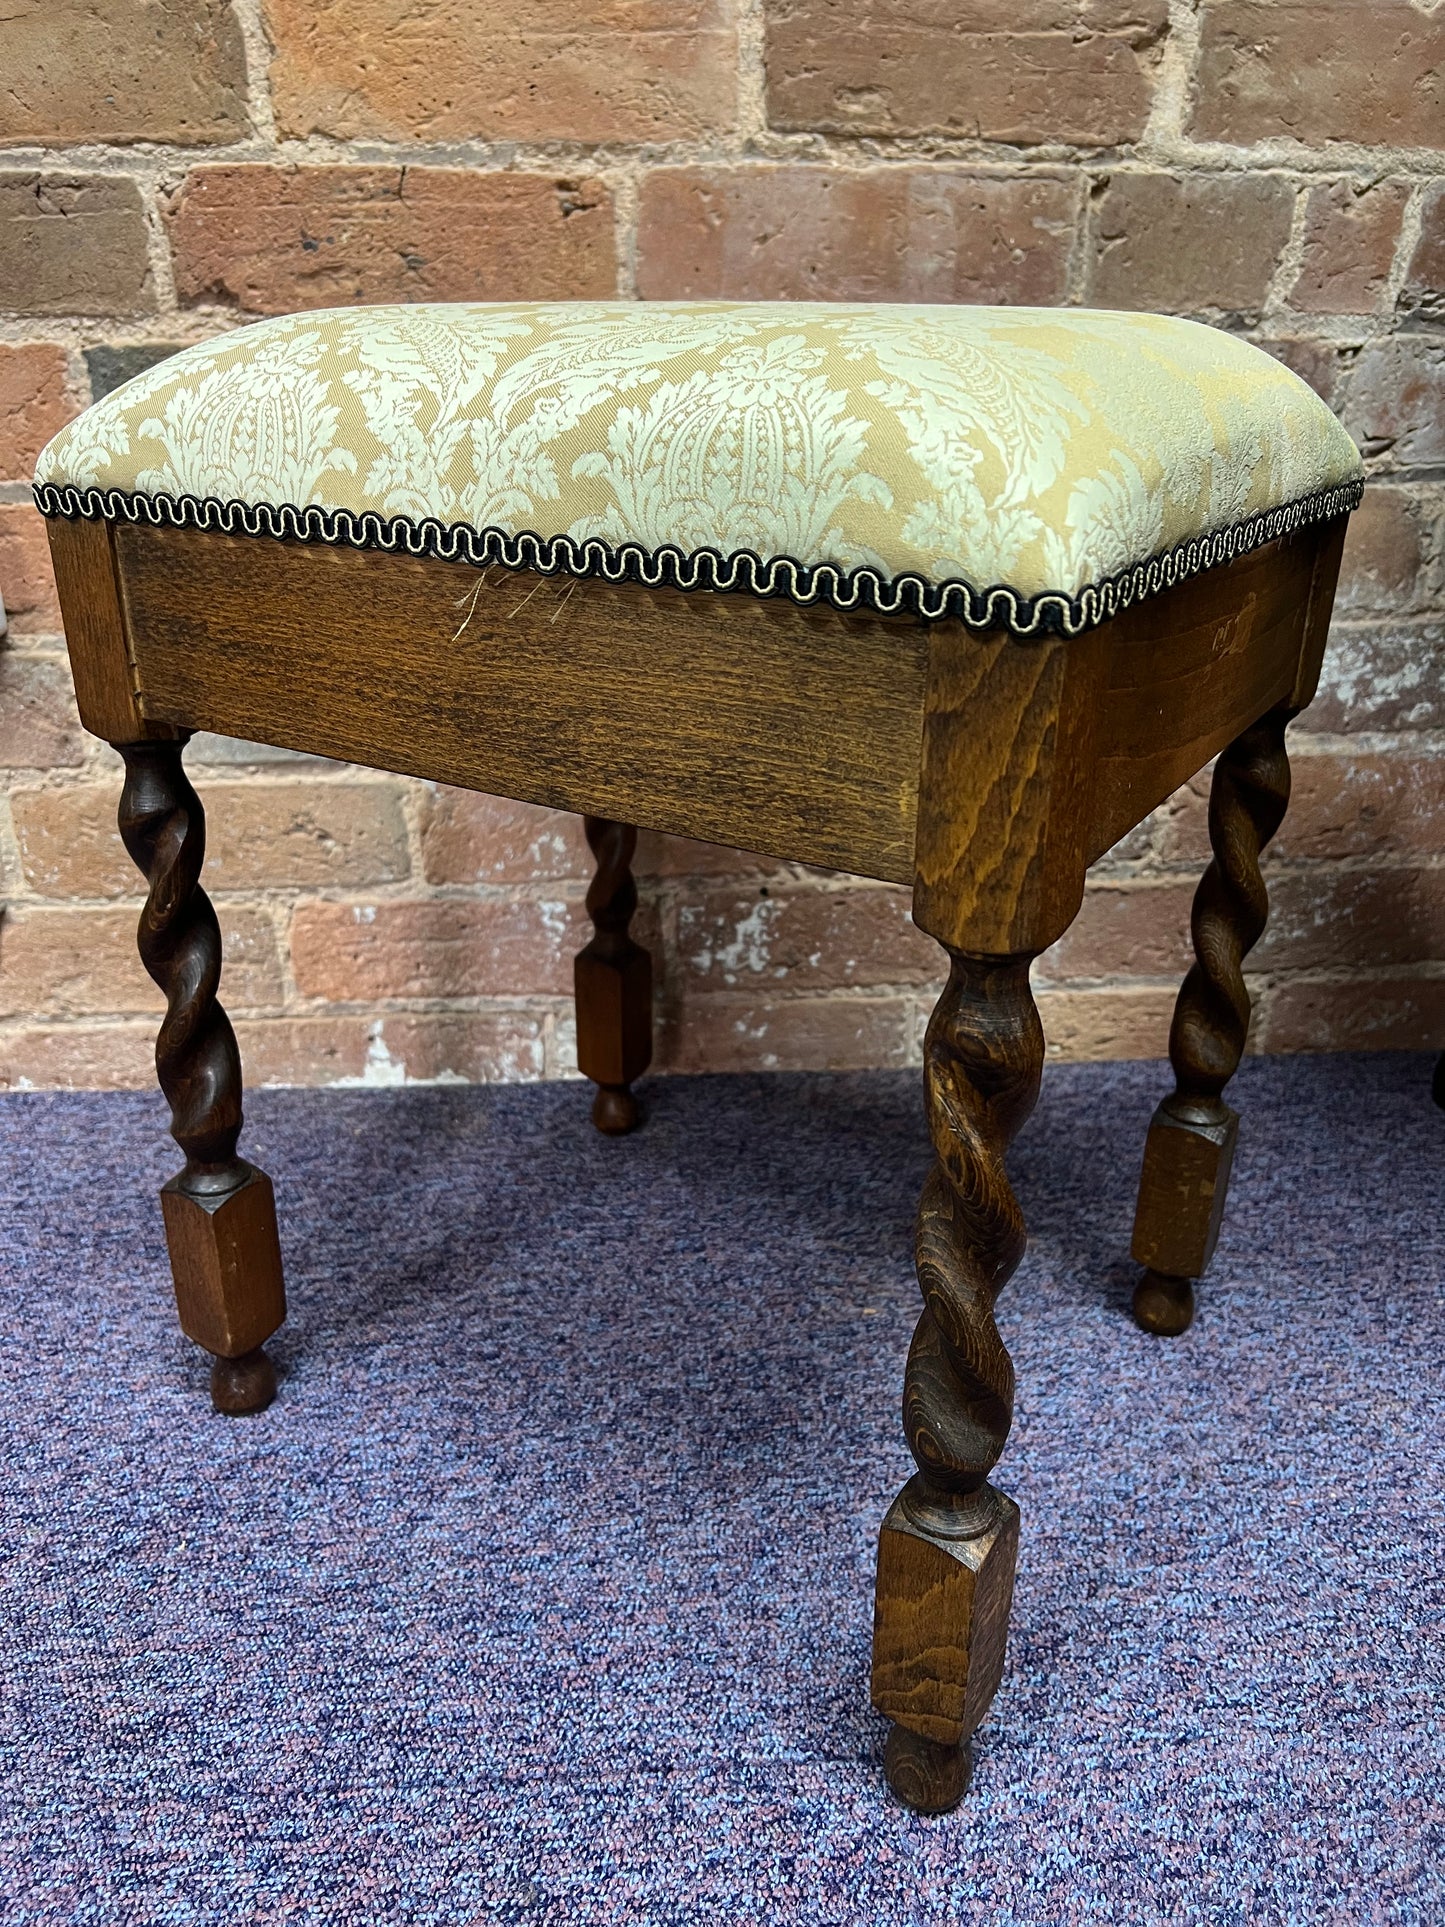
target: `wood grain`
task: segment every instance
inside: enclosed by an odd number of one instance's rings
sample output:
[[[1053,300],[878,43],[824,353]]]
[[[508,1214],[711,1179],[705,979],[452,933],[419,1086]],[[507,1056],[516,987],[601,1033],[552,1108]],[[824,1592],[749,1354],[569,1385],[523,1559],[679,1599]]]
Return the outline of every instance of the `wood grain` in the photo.
[[[598,1087],[591,1112],[594,1125],[606,1135],[625,1135],[641,1122],[641,1109],[631,1087],[651,1063],[653,978],[651,954],[632,939],[629,928],[639,899],[631,868],[637,837],[635,827],[587,815],[584,830],[598,864],[585,901],[596,934],[574,960],[574,984],[578,1067]]]
[[[1302,661],[1319,642],[1319,567],[1342,538],[1337,524],[1274,542],[1138,608],[1096,633],[1107,640],[1108,653],[1094,698],[1098,713],[1093,809],[1085,849],[1086,861],[1093,861],[1273,706],[1289,698],[1303,673]]]
[[[991,1513],[983,1533],[951,1542],[918,1529],[901,1494],[885,1518],[879,1539],[871,1699],[879,1712],[940,1745],[955,1746],[967,1738],[984,1719],[1002,1677],[1021,1521],[1017,1505],[989,1486],[983,1492]]]
[[[1291,788],[1285,733],[1294,709],[1284,701],[1241,734],[1218,759],[1211,788],[1209,828],[1213,856],[1193,900],[1191,927],[1195,959],[1178,996],[1168,1045],[1176,1086],[1157,1109],[1147,1140],[1133,1235],[1133,1255],[1147,1270],[1135,1293],[1134,1308],[1139,1324],[1158,1335],[1179,1335],[1193,1320],[1193,1284],[1209,1264],[1221,1226],[1239,1119],[1222,1098],[1244,1052],[1252,1008],[1242,963],[1267,926],[1268,894],[1259,858],[1284,818]]]
[[[936,1161],[918,1216],[917,1264],[924,1305],[906,1370],[905,1427],[919,1470],[889,1514],[879,1543],[874,1702],[897,1723],[886,1757],[894,1791],[923,1811],[952,1805],[968,1782],[968,1742],[1001,1677],[1018,1533],[1018,1511],[987,1482],[1011,1425],[1012,1371],[991,1307],[1023,1251],[1023,1225],[1003,1158],[1035,1095],[1044,1046],[1027,984],[1030,957],[1060,936],[1079,906],[1086,866],[1222,749],[1308,699],[1319,674],[1345,518],[1211,570],[1080,638],[1031,641],[750,599],[545,578],[343,549],[182,531],[53,524],[58,579],[84,718],[160,781],[154,809],[127,839],[152,882],[152,970],[187,1023],[163,1035],[163,1072],[189,1165],[166,1207],[188,1320],[219,1344],[250,1343],[267,1319],[228,1282],[226,1195],[238,1231],[261,1190],[235,1191],[239,1094],[214,1001],[215,938],[178,765],[151,758],[139,738],[202,727],[578,812],[613,842],[594,891],[598,938],[579,964],[579,1029],[592,1074],[621,1094],[645,1058],[643,952],[629,956],[628,825],[637,824],[914,886],[914,917],[950,950],[950,978],[925,1042],[925,1086]],[[1209,1076],[1233,1069],[1242,1035],[1234,976],[1256,910],[1238,836],[1215,841],[1217,884],[1235,889],[1197,945],[1203,976],[1180,1006],[1213,1012],[1175,1059],[1208,1073],[1188,1101],[1210,1105]],[[1216,1233],[1231,1140],[1201,1111],[1185,1156],[1145,1184],[1149,1249],[1180,1261],[1162,1219],[1186,1217],[1191,1253]],[[226,1410],[265,1394],[269,1364],[256,1342],[213,1393]],[[274,1222],[234,1246],[266,1300]],[[1268,834],[1250,752],[1241,765],[1243,819]]]
[[[921,625],[734,597],[546,579],[325,547],[126,526],[117,531],[123,590],[147,716],[397,770],[524,800],[897,881],[910,881],[928,636]]]
[[[1343,528],[1335,524],[1278,541],[1160,595],[1078,639],[1024,644],[1005,638],[979,638],[942,623],[935,630],[925,717],[916,840],[914,921],[950,947],[990,955],[1042,950],[1063,934],[1080,905],[1086,868],[1266,711],[1316,675]]]
[[[162,1188],[162,1206],[181,1327],[187,1336],[217,1357],[231,1359],[255,1353],[284,1321],[286,1306],[273,1189],[267,1174],[241,1160],[240,1183],[223,1196],[195,1196],[178,1177]]]
[[[920,1203],[914,1246],[923,1305],[904,1372],[903,1428],[918,1469],[885,1521],[879,1545],[872,1692],[876,1708],[934,1745],[957,1749],[984,1716],[1001,1679],[1018,1538],[1018,1509],[987,1482],[1011,1429],[1014,1375],[992,1308],[1026,1248],[1023,1218],[1003,1165],[1007,1148],[1033,1107],[1042,1070],[1044,1039],[1028,983],[1028,956],[987,959],[953,954],[949,980],[930,1023],[924,1047],[926,1110],[937,1159]],[[896,1748],[894,1789],[905,1801],[914,1782],[930,1799],[963,1773],[963,1764]]]
[[[50,519],[46,525],[71,662],[78,709],[85,727],[110,743],[174,737],[177,732],[170,726],[145,717],[139,705],[118,584],[112,525],[102,521]]]
[[[285,1319],[285,1301],[272,1186],[266,1175],[237,1155],[242,1121],[241,1069],[234,1031],[217,997],[221,968],[221,938],[215,911],[200,882],[205,849],[205,813],[182,768],[182,741],[118,744],[127,769],[118,816],[122,840],[150,886],[138,927],[138,949],[146,971],[166,995],[167,1008],[156,1045],[157,1074],[171,1111],[171,1133],[186,1156],[184,1168],[162,1191],[162,1208],[182,1330],[214,1355],[212,1394],[216,1409],[230,1414],[261,1410],[275,1394],[274,1372],[260,1345]]]

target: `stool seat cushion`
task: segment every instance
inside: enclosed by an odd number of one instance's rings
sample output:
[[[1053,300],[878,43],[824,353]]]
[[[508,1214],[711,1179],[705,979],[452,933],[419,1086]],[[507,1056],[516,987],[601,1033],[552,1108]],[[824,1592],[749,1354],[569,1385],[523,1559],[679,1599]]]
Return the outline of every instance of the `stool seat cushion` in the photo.
[[[1305,384],[1257,348],[1209,326],[1143,314],[939,306],[621,302],[360,307],[270,319],[180,352],[129,382],[66,426],[40,455],[35,496],[45,514],[159,523],[696,589],[719,589],[962,620],[977,628],[1077,633],[1185,577],[1359,501],[1361,464],[1349,435]]]

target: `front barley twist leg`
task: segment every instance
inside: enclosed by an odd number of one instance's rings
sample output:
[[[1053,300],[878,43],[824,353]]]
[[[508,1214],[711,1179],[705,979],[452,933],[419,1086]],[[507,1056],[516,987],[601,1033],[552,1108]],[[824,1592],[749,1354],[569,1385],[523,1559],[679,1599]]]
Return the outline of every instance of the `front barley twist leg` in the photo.
[[[600,1131],[613,1136],[630,1132],[641,1120],[641,1109],[630,1087],[651,1062],[652,975],[650,954],[631,939],[630,926],[639,898],[630,866],[637,842],[637,829],[610,819],[588,816],[583,819],[588,842],[598,862],[585,902],[596,934],[574,961],[578,1066],[597,1086],[591,1119]]]
[[[234,1032],[216,997],[221,967],[221,939],[215,912],[199,881],[205,846],[204,811],[181,766],[182,740],[117,745],[127,767],[118,820],[125,847],[148,880],[149,894],[139,922],[138,947],[147,972],[166,994],[167,1008],[155,1049],[159,1082],[171,1107],[171,1132],[186,1156],[185,1168],[162,1189],[162,1204],[180,1321],[187,1335],[213,1354],[212,1395],[216,1410],[236,1414],[264,1409],[275,1394],[274,1368],[261,1345],[285,1319],[285,1302],[271,1180],[236,1154],[242,1119],[240,1062]]]
[[[1001,1678],[1018,1542],[1018,1508],[986,1482],[1008,1436],[1012,1415],[1014,1373],[994,1320],[993,1303],[1026,1249],[1023,1218],[1004,1169],[1005,1152],[1037,1100],[1044,1040],[1028,979],[1031,956],[979,957],[952,951],[949,981],[927,1030],[924,1065],[927,1114],[937,1162],[924,1190],[917,1227],[916,1262],[924,1304],[906,1367],[903,1415],[908,1442],[919,1469],[884,1519],[879,1548],[872,1691],[874,1705],[895,1722],[887,1746],[886,1773],[896,1795],[921,1812],[943,1812],[963,1796],[971,1767],[970,1737],[986,1713]]]
[[[1290,772],[1284,737],[1293,710],[1280,706],[1242,734],[1218,759],[1211,792],[1209,826],[1213,857],[1195,896],[1191,920],[1196,961],[1181,987],[1171,1030],[1170,1056],[1177,1087],[1160,1105],[1149,1128],[1131,1250],[1146,1270],[1134,1293],[1134,1315],[1144,1330],[1175,1336],[1188,1328],[1194,1313],[1194,1281],[1204,1273],[1218,1240],[1237,1134],[1238,1116],[1222,1099],[1244,1051],[1252,1006],[1241,966],[1267,925],[1268,899],[1259,856],[1282,823],[1289,799]]]

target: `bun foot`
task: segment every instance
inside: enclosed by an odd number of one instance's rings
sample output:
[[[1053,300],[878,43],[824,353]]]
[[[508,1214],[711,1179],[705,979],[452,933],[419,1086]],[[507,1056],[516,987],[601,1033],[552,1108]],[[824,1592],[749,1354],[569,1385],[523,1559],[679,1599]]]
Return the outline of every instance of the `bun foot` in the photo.
[[[970,1785],[973,1761],[971,1737],[954,1746],[943,1745],[896,1724],[892,1727],[886,1746],[884,1766],[889,1787],[902,1803],[918,1813],[933,1815],[949,1811],[959,1803]]]
[[[607,1135],[624,1135],[636,1129],[642,1120],[642,1108],[628,1086],[598,1085],[591,1112],[592,1121],[598,1130]]]
[[[211,1376],[212,1405],[216,1412],[230,1416],[240,1416],[260,1412],[270,1405],[276,1394],[276,1377],[273,1363],[263,1348],[259,1347],[237,1358],[216,1357],[213,1362]]]
[[[1195,1308],[1194,1288],[1191,1279],[1171,1276],[1150,1269],[1145,1271],[1134,1293],[1132,1307],[1136,1322],[1144,1330],[1158,1336],[1175,1336],[1183,1334],[1192,1324]]]

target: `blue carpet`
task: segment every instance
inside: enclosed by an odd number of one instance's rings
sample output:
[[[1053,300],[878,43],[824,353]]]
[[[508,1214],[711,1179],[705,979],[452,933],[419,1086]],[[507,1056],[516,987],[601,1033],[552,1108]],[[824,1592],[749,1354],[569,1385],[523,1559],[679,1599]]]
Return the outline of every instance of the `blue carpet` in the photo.
[[[278,1404],[248,1422],[210,1416],[201,1361],[174,1331],[155,1188],[176,1163],[156,1098],[20,1095],[0,1100],[0,1220],[5,1386],[0,1408],[0,1918],[9,1923],[687,1924],[1038,1922],[1439,1922],[1445,1918],[1444,1116],[1430,1104],[1427,1060],[1384,1056],[1248,1063],[1235,1088],[1246,1119],[1228,1223],[1195,1330],[1174,1343],[1147,1339],[1127,1319],[1132,1188],[1159,1066],[1054,1068],[1014,1163],[1035,1242],[999,1310],[1019,1371],[1018,1421],[998,1478],[1023,1506],[1024,1538],[1007,1678],[978,1745],[974,1792],[953,1817],[925,1822],[887,1799],[866,1685],[875,1527],[908,1467],[896,1417],[915,1305],[909,1221],[928,1158],[916,1079],[889,1074],[657,1082],[647,1131],[620,1143],[593,1134],[579,1087],[256,1094],[245,1145],[276,1179],[292,1306]]]

